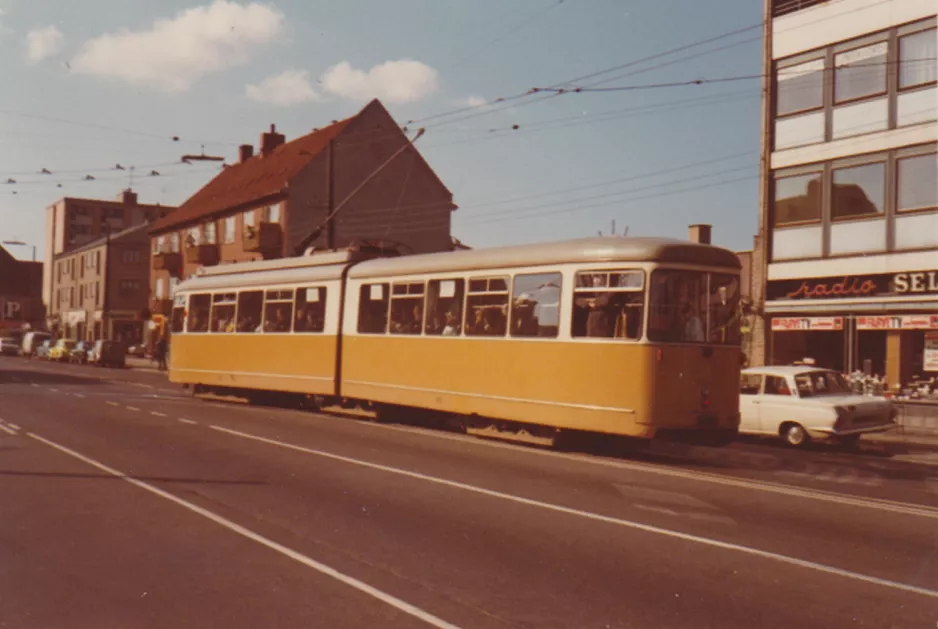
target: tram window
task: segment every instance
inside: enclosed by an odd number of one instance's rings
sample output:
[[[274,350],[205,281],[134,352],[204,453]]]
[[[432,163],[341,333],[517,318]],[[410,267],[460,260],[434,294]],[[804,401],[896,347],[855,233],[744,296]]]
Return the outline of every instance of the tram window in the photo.
[[[507,329],[507,320],[509,301],[507,282],[506,278],[475,278],[469,280],[469,289],[466,304],[464,323],[465,334],[469,336],[505,336]]]
[[[709,329],[708,340],[712,343],[734,345],[740,344],[740,324],[739,315],[740,281],[739,276],[726,274],[711,273],[709,285]]]
[[[388,282],[379,284],[365,284],[361,286],[359,298],[359,309],[358,332],[365,334],[383,334],[387,332],[388,308],[390,299]]]
[[[238,294],[237,309],[237,332],[242,333],[252,333],[260,331],[263,299],[263,291],[245,291]]]
[[[185,323],[185,310],[184,306],[177,306],[172,309],[171,324],[171,332],[176,333],[183,332]]]
[[[653,341],[691,343],[703,343],[707,341],[707,327],[708,310],[706,305],[708,278],[707,272],[663,269],[657,269],[651,275],[649,334],[649,339]]]
[[[462,314],[465,284],[465,279],[445,279],[443,280],[431,280],[428,287],[427,306],[427,316],[425,326],[425,334],[432,335],[459,336],[461,330]]]
[[[511,335],[519,337],[557,337],[559,329],[559,314],[562,283],[562,276],[559,272],[534,274],[519,274],[514,277],[511,312]]]
[[[190,301],[190,311],[188,319],[187,328],[187,332],[207,332],[209,328],[209,319],[211,303],[211,296],[208,294],[196,294],[191,296]]]
[[[614,270],[612,271],[593,271],[577,273],[573,298],[573,313],[571,332],[572,337],[611,338],[637,340],[642,336],[644,313],[644,272],[640,270]]]
[[[327,291],[326,287],[309,287],[296,289],[294,331],[300,333],[316,333],[324,331],[326,298]]]
[[[392,294],[390,306],[390,330],[392,334],[420,335],[423,323],[424,301],[424,282],[411,282],[409,283],[395,283],[392,288]]]
[[[211,323],[210,332],[217,333],[234,332],[236,295],[235,293],[214,294],[212,300]]]
[[[291,328],[291,323],[293,316],[293,289],[287,290],[267,290],[265,296],[264,321],[263,328],[264,332],[273,333],[278,333],[289,332]]]

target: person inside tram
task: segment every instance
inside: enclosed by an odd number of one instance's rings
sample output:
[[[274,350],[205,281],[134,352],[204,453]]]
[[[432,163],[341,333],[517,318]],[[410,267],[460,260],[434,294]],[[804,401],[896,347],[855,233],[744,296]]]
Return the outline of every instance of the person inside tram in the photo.
[[[705,341],[704,327],[700,317],[693,305],[689,303],[685,303],[682,309],[682,318],[684,321],[684,335],[683,340],[693,342],[701,342]]]
[[[446,324],[442,331],[442,335],[447,336],[455,336],[459,335],[459,319],[456,313],[452,311],[446,312]]]

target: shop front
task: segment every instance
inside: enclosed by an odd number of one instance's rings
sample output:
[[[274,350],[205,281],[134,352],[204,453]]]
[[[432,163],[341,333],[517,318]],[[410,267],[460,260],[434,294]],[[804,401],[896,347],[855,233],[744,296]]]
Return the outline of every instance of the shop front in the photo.
[[[938,271],[910,272],[874,275],[768,281],[767,286],[766,316],[771,319],[768,357],[771,364],[788,364],[804,358],[813,358],[818,365],[846,372],[859,370],[885,378],[889,387],[894,389],[919,377],[938,376]]]

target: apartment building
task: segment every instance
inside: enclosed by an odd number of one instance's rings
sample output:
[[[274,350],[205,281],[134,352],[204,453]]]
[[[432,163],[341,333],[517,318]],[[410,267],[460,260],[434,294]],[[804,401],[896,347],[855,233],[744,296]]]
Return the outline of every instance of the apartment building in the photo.
[[[101,238],[108,232],[113,234],[160,218],[176,208],[157,204],[140,204],[136,193],[126,188],[114,201],[97,199],[66,197],[57,201],[46,209],[46,226],[45,261],[43,272],[42,299],[51,312],[53,296],[58,289],[54,280],[53,268],[56,257]]]
[[[863,369],[886,377],[890,386],[897,387],[915,376],[938,372],[938,73],[937,2],[928,0],[767,0],[764,63],[766,76],[763,121],[763,205],[760,219],[761,255],[767,263],[764,304],[767,362],[779,364],[810,356],[823,366],[848,371]]]
[[[372,240],[398,245],[404,253],[425,253],[451,250],[457,246],[450,233],[453,196],[379,101],[374,100],[353,116],[288,142],[274,127],[261,135],[258,155],[250,144],[240,146],[238,163],[230,165],[173,212],[151,226],[152,280],[152,310],[158,323],[171,312],[174,285],[204,266],[302,254],[310,246],[318,249],[348,247],[352,242]]]
[[[55,257],[53,270],[54,292],[50,307],[52,318],[59,322],[54,332],[64,337],[79,340],[115,339],[124,341],[128,346],[143,342],[146,325],[150,318],[147,310],[149,299],[149,244],[148,225],[144,223],[92,241]]]

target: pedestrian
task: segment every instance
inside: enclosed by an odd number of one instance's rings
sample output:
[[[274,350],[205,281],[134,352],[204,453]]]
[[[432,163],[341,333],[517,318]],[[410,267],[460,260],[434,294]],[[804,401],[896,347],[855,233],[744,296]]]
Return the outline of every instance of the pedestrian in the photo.
[[[165,371],[167,368],[166,357],[168,350],[168,343],[165,336],[161,336],[156,345],[156,356],[158,363],[158,367],[159,371]]]

